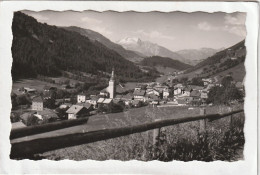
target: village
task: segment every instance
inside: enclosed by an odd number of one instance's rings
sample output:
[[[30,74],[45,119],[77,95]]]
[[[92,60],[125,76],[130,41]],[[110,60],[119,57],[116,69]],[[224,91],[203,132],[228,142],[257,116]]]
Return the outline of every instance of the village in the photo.
[[[193,107],[211,105],[213,104],[207,104],[208,94],[211,88],[217,86],[222,86],[222,84],[218,82],[216,78],[202,78],[203,86],[193,85],[189,81],[181,83],[175,81],[182,72],[173,72],[166,75],[166,80],[162,83],[157,82],[143,83],[137,83],[134,89],[127,90],[126,93],[117,93],[117,88],[125,89],[123,84],[116,85],[115,71],[113,69],[108,83],[108,87],[102,90],[97,94],[87,95],[83,92],[77,94],[73,104],[71,98],[67,98],[59,99],[55,98],[55,91],[57,91],[57,87],[44,86],[42,95],[35,95],[37,90],[26,87],[19,88],[18,90],[32,97],[32,103],[30,107],[18,116],[11,112],[11,120],[14,128],[18,128],[27,126],[43,124],[59,120],[70,120],[85,117],[92,116],[98,113],[104,114],[109,113],[117,113],[132,108],[137,108],[145,106],[152,107],[167,107],[188,106],[188,109],[193,109]],[[237,88],[243,91],[243,82],[234,82]],[[67,88],[62,85],[62,89]],[[53,109],[53,105],[55,105],[56,109]],[[50,106],[53,101],[52,107]]]

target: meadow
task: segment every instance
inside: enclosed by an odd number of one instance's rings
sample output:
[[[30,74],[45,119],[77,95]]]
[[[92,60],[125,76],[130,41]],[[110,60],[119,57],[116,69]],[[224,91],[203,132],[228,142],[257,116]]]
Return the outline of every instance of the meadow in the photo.
[[[153,160],[168,161],[176,160],[187,161],[197,160],[204,161],[212,161],[216,160],[235,161],[243,159],[244,135],[243,131],[244,123],[244,113],[239,113],[234,115],[230,124],[230,117],[227,117],[209,122],[207,122],[206,131],[205,133],[199,133],[199,121],[189,122],[167,127],[161,128],[160,136],[156,144],[153,143],[153,130],[107,140],[90,143],[47,152],[42,154],[36,155],[36,159],[42,159],[61,160],[65,159],[82,160],[90,159],[95,160],[109,160],[109,159],[126,161],[136,159],[134,160],[149,161]],[[124,114],[124,120],[117,120],[117,122],[110,122],[110,127],[118,127],[124,125],[135,125],[143,121],[148,122],[160,118],[184,117],[198,115],[199,107],[189,111],[186,107],[171,108],[156,108],[148,110],[145,107],[144,114],[140,114],[138,118],[133,116],[136,115],[136,111],[134,110]],[[226,113],[231,109],[225,106],[213,106],[211,107],[207,107],[207,114],[214,113]],[[237,106],[233,106],[232,110],[242,109],[241,105]]]

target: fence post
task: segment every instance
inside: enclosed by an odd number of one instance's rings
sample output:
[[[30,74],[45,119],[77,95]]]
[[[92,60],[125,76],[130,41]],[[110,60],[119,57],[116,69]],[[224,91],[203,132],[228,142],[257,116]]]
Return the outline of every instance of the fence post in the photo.
[[[201,119],[200,122],[200,126],[199,133],[205,133],[206,131],[206,120],[208,119]],[[204,108],[200,108],[200,115],[206,115],[206,109]]]
[[[153,130],[153,145],[158,145],[159,144],[160,130],[162,128],[157,128]],[[161,119],[155,119],[155,121],[159,121]]]

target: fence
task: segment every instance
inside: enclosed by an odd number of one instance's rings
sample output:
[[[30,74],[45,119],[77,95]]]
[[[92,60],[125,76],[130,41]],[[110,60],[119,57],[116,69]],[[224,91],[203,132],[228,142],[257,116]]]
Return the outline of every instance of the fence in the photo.
[[[206,115],[205,109],[201,109],[199,116],[188,117],[176,119],[159,120],[149,123],[126,127],[99,130],[85,133],[79,133],[53,137],[43,138],[36,139],[22,142],[12,143],[10,158],[27,158],[33,155],[38,153],[42,153],[53,150],[83,144],[109,139],[132,134],[146,131],[150,130],[154,130],[154,137],[153,141],[155,145],[160,132],[160,128],[162,127],[184,123],[194,121],[200,121],[200,132],[205,132],[207,123],[208,122],[229,116],[230,117],[230,121],[232,124],[232,115],[234,114],[243,112],[245,110],[239,110],[223,114],[214,114]],[[22,130],[22,134],[18,134],[17,130],[13,130],[11,133],[12,138],[16,138],[24,136],[27,134],[29,135],[31,129],[31,133],[39,133],[46,132],[49,130],[47,126],[36,126],[31,128],[26,128]],[[65,126],[58,123],[51,125],[53,130],[56,125],[60,127],[58,129]],[[72,120],[65,123],[68,125],[78,123]]]

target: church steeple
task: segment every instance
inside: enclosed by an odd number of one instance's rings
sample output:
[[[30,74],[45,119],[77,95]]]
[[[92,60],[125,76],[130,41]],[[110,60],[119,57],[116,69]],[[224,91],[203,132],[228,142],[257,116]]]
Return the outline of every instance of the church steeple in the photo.
[[[114,69],[113,67],[111,76],[110,80],[114,80],[112,81],[116,80],[114,78]]]
[[[107,89],[110,95],[110,99],[111,97],[112,99],[115,97],[116,89],[115,79],[114,75],[115,77],[114,72],[114,67],[112,70],[111,77],[109,83],[108,89]]]

